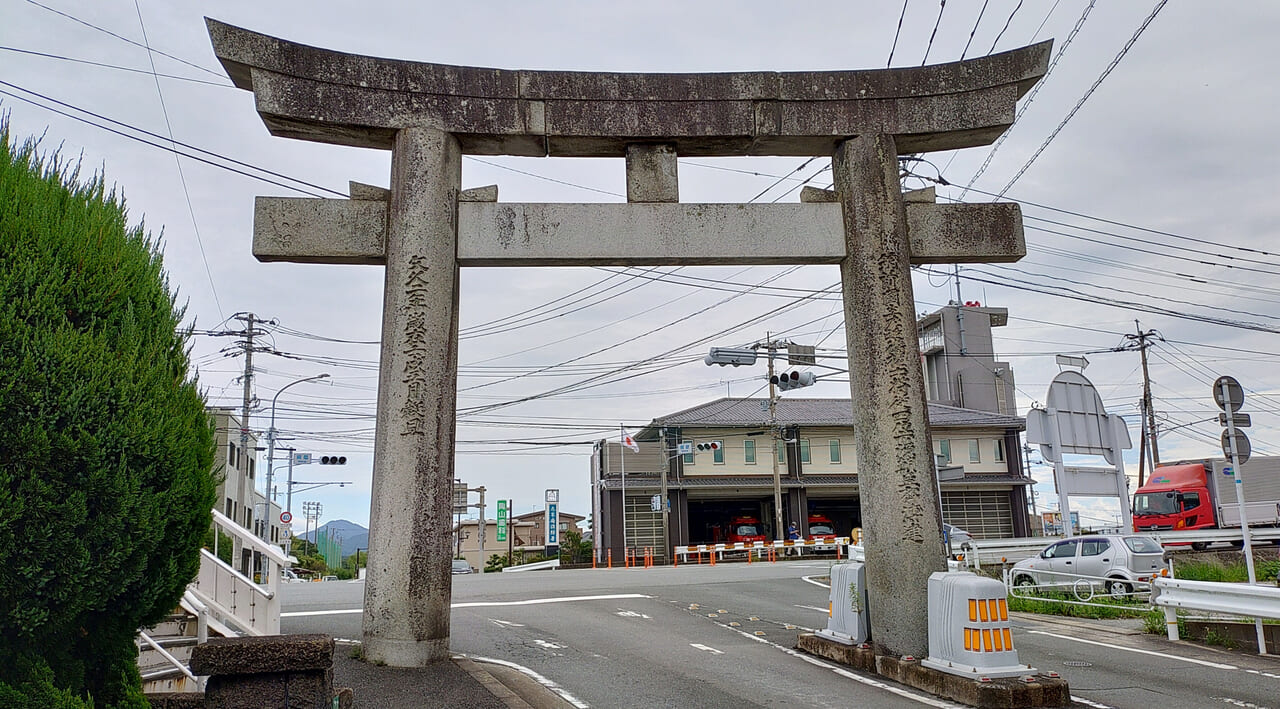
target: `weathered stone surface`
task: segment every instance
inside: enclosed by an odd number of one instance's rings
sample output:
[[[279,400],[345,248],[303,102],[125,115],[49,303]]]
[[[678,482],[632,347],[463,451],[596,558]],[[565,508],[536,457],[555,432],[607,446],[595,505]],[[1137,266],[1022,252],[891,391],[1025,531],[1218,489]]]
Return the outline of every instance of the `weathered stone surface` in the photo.
[[[479,188],[459,196],[458,264],[462,266],[834,264],[846,257],[846,247],[839,205],[812,201],[797,204],[523,204],[480,199],[497,195]],[[386,202],[259,197],[255,215],[254,255],[261,261],[385,264]],[[1013,262],[1026,254],[1018,204],[938,205],[915,200],[905,205],[912,263]],[[808,198],[835,199],[835,192],[813,190]],[[645,239],[633,238],[638,232],[652,236]]]
[[[378,414],[371,499],[369,553],[363,620],[364,653],[372,661],[400,667],[413,667],[448,659],[452,576],[450,540],[455,429],[458,315],[457,217],[461,175],[461,153],[456,139],[430,127],[400,130],[393,150],[378,396]]]
[[[697,74],[533,71],[451,66],[353,55],[292,43],[208,19],[214,50],[237,87],[254,91],[262,118],[273,134],[326,142],[388,149],[398,128],[427,125],[456,135],[463,153],[623,157],[627,145],[643,139],[672,140],[680,155],[827,155],[846,137],[871,133],[894,134],[897,149],[904,152],[970,147],[990,143],[1012,122],[1015,103],[1046,70],[1052,42],[965,61],[918,68],[827,72],[738,72]]]
[[[349,189],[348,193],[351,199],[358,200],[389,201],[390,197],[390,191],[386,188],[357,182],[353,181],[349,181]]]
[[[458,202],[496,202],[498,199],[498,185],[490,185],[489,186],[477,187],[464,190],[459,194]]]
[[[309,670],[328,670],[332,665],[334,642],[328,635],[317,634],[228,638],[214,638],[193,648],[190,663],[191,671],[197,675],[239,675]]]
[[[193,692],[172,692],[170,693],[154,693],[144,695],[151,709],[204,709],[204,694]]]
[[[292,707],[329,707],[334,694],[332,687],[332,669],[308,671],[244,675],[210,676],[205,691],[205,709],[288,709]]]
[[[843,645],[810,633],[803,633],[798,637],[797,648],[805,652],[942,697],[969,705],[986,709],[1014,709],[1036,707],[1065,707],[1071,705],[1070,691],[1065,679],[1039,674],[1029,675],[1030,681],[1020,678],[999,678],[988,681],[956,675],[925,667],[917,660],[905,660],[897,656],[875,655],[872,650]]]
[[[627,201],[633,203],[658,202],[679,202],[677,153],[671,144],[634,144],[627,147],[626,160]]]
[[[898,180],[897,153],[892,136],[882,134],[857,137],[841,144],[833,157],[833,174],[842,205],[847,253],[841,267],[860,490],[863,500],[868,597],[874,647],[879,655],[927,655],[928,575],[947,568],[941,528],[941,520],[917,338],[906,212]]]
[[[264,197],[256,197],[255,204],[253,253],[261,262],[288,261],[307,263],[360,264],[378,264],[384,261],[387,212],[387,201]]]

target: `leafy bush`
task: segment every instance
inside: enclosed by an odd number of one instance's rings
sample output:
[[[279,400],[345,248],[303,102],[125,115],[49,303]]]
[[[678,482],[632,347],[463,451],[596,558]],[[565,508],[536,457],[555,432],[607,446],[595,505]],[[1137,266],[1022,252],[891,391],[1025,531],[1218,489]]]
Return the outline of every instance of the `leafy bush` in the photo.
[[[199,566],[199,549],[210,527],[215,491],[213,429],[194,381],[188,377],[187,335],[180,330],[182,314],[169,290],[156,243],[138,227],[129,228],[123,203],[99,176],[81,184],[78,168],[38,156],[34,142],[12,145],[7,124],[0,124],[0,385],[0,568],[0,703],[5,705],[71,706],[70,699],[91,696],[100,707],[143,707],[134,641],[138,628],[154,624],[172,610]]]

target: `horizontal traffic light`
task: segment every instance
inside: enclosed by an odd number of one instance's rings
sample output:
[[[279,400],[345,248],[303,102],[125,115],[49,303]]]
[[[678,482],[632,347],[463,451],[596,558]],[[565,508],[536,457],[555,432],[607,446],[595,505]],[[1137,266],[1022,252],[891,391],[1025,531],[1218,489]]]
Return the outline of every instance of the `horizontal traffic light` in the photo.
[[[346,456],[329,456],[321,456],[320,460],[320,464],[325,465],[345,465],[347,461]]]
[[[730,365],[734,366],[751,365],[757,361],[757,350],[746,348],[711,348],[710,352],[704,359],[705,364],[709,366],[714,364],[721,366]]]
[[[806,371],[804,372],[793,370],[793,371],[776,374],[770,377],[770,382],[783,391],[803,387],[810,386],[816,383],[816,376],[811,372]]]
[[[721,441],[710,441],[710,442],[697,443],[697,449],[701,451],[712,451],[719,450],[722,446]]]

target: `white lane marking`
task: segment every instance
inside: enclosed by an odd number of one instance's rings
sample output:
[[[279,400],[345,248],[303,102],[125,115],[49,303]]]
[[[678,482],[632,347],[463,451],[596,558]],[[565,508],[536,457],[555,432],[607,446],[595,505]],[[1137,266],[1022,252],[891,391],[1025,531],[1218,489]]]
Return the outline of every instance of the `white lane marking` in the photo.
[[[281,612],[280,617],[293,617],[316,616],[330,615],[353,614],[364,613],[361,607],[356,609],[328,610],[318,611]]]
[[[827,669],[838,675],[872,687],[884,690],[929,706],[945,709],[968,709],[962,705],[950,704],[929,696],[917,694],[895,686],[853,673],[838,666],[790,648],[769,641],[764,638],[728,626],[722,623],[712,621],[726,629],[739,634],[748,639],[768,645],[786,654],[796,657],[809,664]]]
[[[1030,630],[1028,634],[1043,635],[1076,642],[1153,656],[1201,665],[1218,669],[1239,670],[1237,666],[1184,657],[1155,651],[1133,648],[1112,644],[1078,638],[1044,631]]]
[[[1088,700],[1075,695],[1071,695],[1070,698],[1073,703],[1080,703],[1098,709],[1115,709],[1111,706]]]
[[[718,655],[722,655],[726,653],[725,652],[702,644],[690,643],[691,647]]]
[[[525,625],[513,622],[497,619],[490,618],[489,620],[496,625],[514,627],[523,627]]]
[[[1267,707],[1246,701],[1223,697],[1217,697],[1222,701],[1233,706],[1242,707],[1246,709],[1267,709]]]
[[[544,686],[578,709],[590,709],[590,705],[576,698],[551,680],[524,666],[508,661],[474,655],[461,654],[457,655],[481,663],[489,663],[511,668],[521,672]]]
[[[1276,674],[1253,669],[1246,669],[1245,672],[1262,676],[1270,678],[1280,678],[1280,675]]]
[[[627,617],[635,617],[645,619],[651,619],[651,617],[645,614],[633,611],[627,610],[621,610],[615,614],[617,615]]]
[[[647,598],[653,597],[643,594],[612,594],[608,595],[532,599],[520,601],[496,602],[477,602],[453,603],[450,608],[492,607],[529,605],[599,600]],[[350,609],[315,611],[302,611],[281,613],[281,617],[296,617],[353,614],[363,613],[363,608]]]
[[[535,639],[534,643],[546,649],[565,649],[566,646],[561,644],[540,639]]]
[[[814,580],[813,576],[802,576],[801,579],[806,582],[823,588],[829,589],[831,585]]]
[[[811,610],[825,614],[829,614],[829,609],[827,609],[805,605],[796,604],[795,607],[805,609]]]
[[[651,598],[651,596],[640,594],[611,594],[607,595],[566,597],[531,599],[519,601],[497,602],[475,602],[455,603],[450,606],[453,608],[487,607],[504,606],[516,606],[598,600],[628,599],[643,598]]]

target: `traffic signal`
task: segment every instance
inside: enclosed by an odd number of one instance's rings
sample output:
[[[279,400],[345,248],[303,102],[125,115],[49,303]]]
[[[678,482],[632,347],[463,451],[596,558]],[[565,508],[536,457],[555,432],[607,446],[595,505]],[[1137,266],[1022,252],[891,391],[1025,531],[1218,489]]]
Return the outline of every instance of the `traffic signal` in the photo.
[[[320,459],[320,464],[325,465],[345,465],[347,461],[346,456],[338,456],[322,456]]]
[[[804,372],[794,370],[773,375],[769,381],[783,391],[809,386],[816,384],[816,376],[811,372],[806,371]]]
[[[709,366],[714,364],[721,366],[730,365],[735,366],[752,365],[756,362],[757,356],[756,350],[748,348],[711,348],[710,352],[704,359],[705,364]]]
[[[718,450],[722,447],[722,443],[719,441],[710,441],[696,444],[699,451],[713,451]]]

